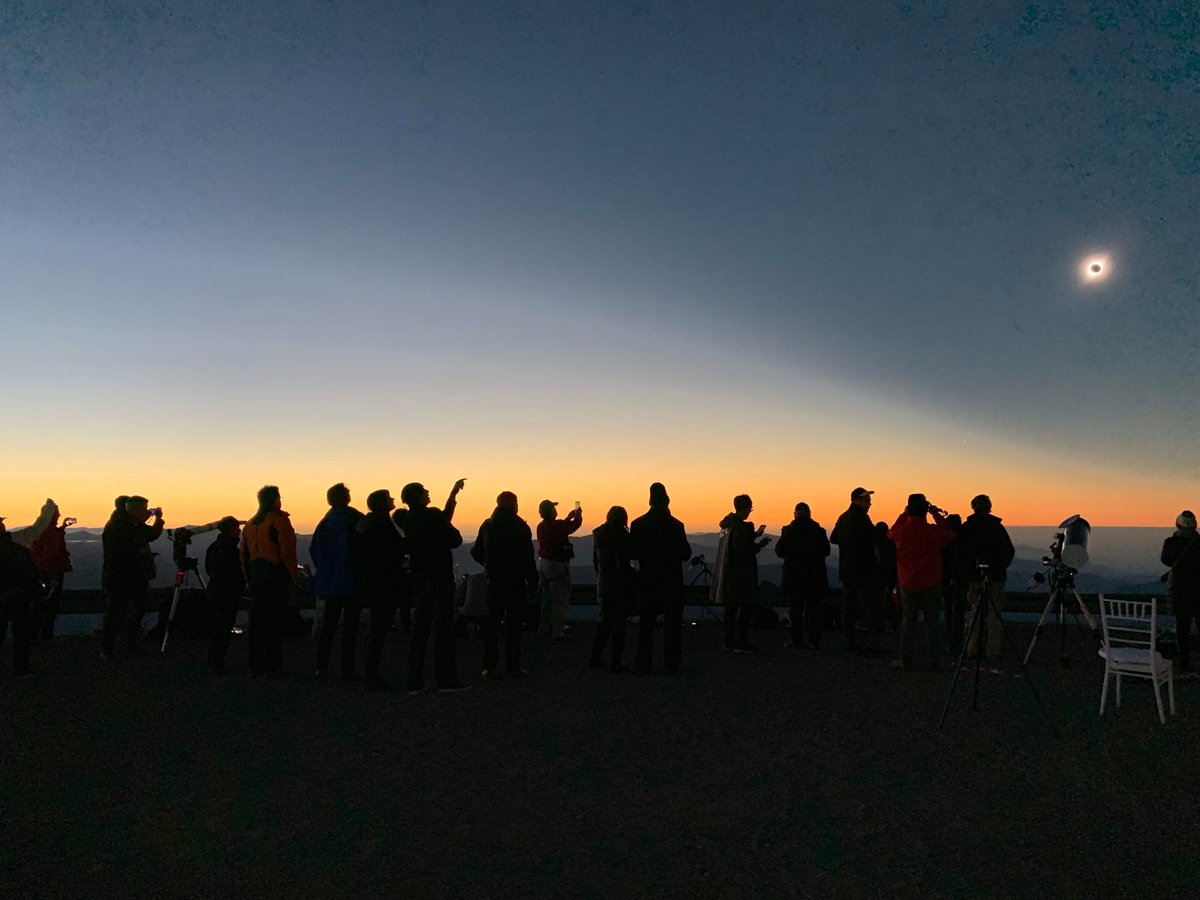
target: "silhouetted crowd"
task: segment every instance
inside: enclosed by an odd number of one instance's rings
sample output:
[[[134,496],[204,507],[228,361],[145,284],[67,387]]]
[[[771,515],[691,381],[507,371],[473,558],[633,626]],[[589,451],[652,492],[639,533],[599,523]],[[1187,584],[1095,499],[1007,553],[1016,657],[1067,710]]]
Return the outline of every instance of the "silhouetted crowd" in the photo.
[[[412,633],[403,683],[410,694],[426,691],[426,655],[432,637],[433,688],[442,693],[467,690],[456,663],[456,597],[464,597],[482,638],[482,679],[523,678],[521,656],[527,623],[553,644],[569,640],[572,539],[584,523],[579,503],[560,519],[556,501],[542,500],[536,532],[520,516],[517,495],[502,491],[469,552],[484,574],[457,580],[453,552],[464,540],[452,521],[465,480],[458,480],[440,509],[420,482],[407,484],[400,493],[401,509],[387,489],[368,494],[365,514],[351,505],[351,491],[340,482],[327,490],[329,508],[311,536],[312,577],[297,558],[297,539],[277,486],[259,489],[257,511],[244,523],[231,516],[221,519],[204,559],[209,668],[222,673],[238,612],[248,594],[248,657],[252,677],[281,672],[287,618],[295,590],[308,587],[316,598],[315,673],[328,679],[335,642],[339,648],[339,678],[378,690],[392,687],[381,668],[388,636],[398,628]],[[773,547],[782,564],[782,594],[789,609],[789,647],[820,649],[827,629],[839,625],[850,653],[882,655],[884,631],[899,631],[899,653],[889,664],[895,669],[941,668],[944,655],[966,651],[983,659],[999,656],[1012,541],[986,494],[974,497],[965,522],[914,493],[892,525],[871,522],[872,491],[858,486],[828,535],[803,501]],[[714,570],[692,552],[682,523],[672,515],[665,486],[650,485],[648,511],[631,522],[625,508],[614,505],[591,535],[600,617],[590,648],[590,666],[622,673],[629,620],[638,619],[635,670],[644,674],[653,669],[655,631],[661,620],[663,671],[680,671],[685,597],[684,566],[690,559],[709,583],[709,601],[722,609],[724,650],[751,655],[750,627],[764,610],[757,558],[772,540],[750,521],[752,499],[740,494],[723,520]],[[48,499],[33,526],[9,531],[0,517],[0,645],[12,627],[14,676],[28,677],[31,642],[52,639],[70,559],[64,533],[76,520],[61,520],[57,504]],[[102,587],[106,603],[100,656],[114,664],[120,638],[128,655],[138,655],[157,562],[150,545],[164,532],[163,512],[142,497],[121,495],[103,531]],[[1189,631],[1200,626],[1200,555],[1195,514],[1185,509],[1160,553],[1177,626],[1180,668],[1190,670]],[[843,602],[831,608],[826,563],[836,544]],[[358,663],[359,630],[364,610],[369,614],[365,661]]]

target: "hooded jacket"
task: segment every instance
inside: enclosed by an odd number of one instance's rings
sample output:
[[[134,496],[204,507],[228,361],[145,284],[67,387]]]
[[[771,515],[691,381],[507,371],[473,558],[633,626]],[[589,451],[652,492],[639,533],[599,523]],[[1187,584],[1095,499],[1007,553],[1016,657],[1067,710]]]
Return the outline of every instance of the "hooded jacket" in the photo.
[[[828,590],[828,577],[825,560],[831,553],[830,543],[824,528],[810,518],[795,518],[789,525],[785,525],[775,546],[775,554],[783,560],[782,593],[789,598],[814,595],[821,598]]]
[[[911,515],[906,512],[901,514],[888,532],[888,537],[896,546],[899,587],[903,590],[922,590],[941,586],[942,572],[941,549],[956,538],[954,532],[941,516],[934,512],[934,522],[927,521],[925,514]]]
[[[489,581],[522,581],[530,590],[537,589],[538,579],[532,532],[526,521],[508,508],[497,507],[490,518],[484,521],[480,526],[477,538],[470,551],[473,559],[484,567]]]
[[[295,582],[298,567],[296,536],[288,513],[276,510],[268,510],[261,518],[257,515],[242,528],[242,557],[248,582],[252,585],[272,580],[281,576]]]
[[[755,527],[749,521],[741,519],[736,513],[730,513],[720,521],[720,529],[728,531],[728,542],[723,571],[720,575],[722,584],[720,595],[726,604],[750,604],[758,602],[759,589],[757,556],[761,549],[755,538]]]
[[[999,517],[986,513],[975,513],[967,518],[963,524],[954,547],[954,558],[958,577],[965,581],[977,580],[977,562],[988,565],[988,580],[995,584],[1003,583],[1007,577],[1007,570],[1015,557],[1015,550],[1010,538]]]
[[[626,602],[633,596],[636,574],[631,565],[632,544],[629,531],[620,525],[607,522],[593,530],[593,563],[597,578],[597,594],[602,606],[612,601]]]
[[[208,548],[205,555],[205,568],[209,578],[208,590],[217,594],[234,594],[240,598],[245,589],[245,579],[239,555],[239,542],[236,536],[218,533],[217,537]]]
[[[312,592],[319,597],[350,598],[358,596],[361,586],[357,525],[364,516],[354,506],[331,506],[314,531],[309,551],[315,570],[312,582]]]
[[[1195,529],[1178,529],[1164,541],[1160,559],[1163,565],[1171,567],[1167,579],[1169,596],[1174,600],[1185,599],[1200,601],[1200,533]]]
[[[404,531],[408,541],[413,585],[418,588],[427,581],[434,580],[452,581],[454,577],[453,550],[463,544],[462,536],[443,511],[435,507],[410,507],[404,517]]]

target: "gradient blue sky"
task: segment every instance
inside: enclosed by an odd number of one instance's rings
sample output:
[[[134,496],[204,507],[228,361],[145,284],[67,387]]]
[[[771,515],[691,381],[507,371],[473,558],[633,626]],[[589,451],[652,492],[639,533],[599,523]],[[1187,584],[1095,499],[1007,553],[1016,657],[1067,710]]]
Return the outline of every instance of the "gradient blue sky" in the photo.
[[[96,497],[115,493],[104,472],[166,454],[197,463],[196,449],[218,443],[213,472],[235,470],[242,495],[288,463],[324,484],[365,458],[362,479],[396,468],[444,474],[430,459],[468,467],[483,454],[543,472],[579,466],[594,481],[612,456],[623,487],[674,475],[720,481],[721,456],[744,469],[767,457],[759,484],[791,503],[806,479],[832,479],[838,497],[882,468],[920,489],[957,453],[978,454],[974,486],[1011,460],[1012,506],[1032,509],[1015,489],[1043,490],[1038,472],[1069,469],[1083,504],[1092,492],[1141,485],[1196,505],[1196,348],[1200,279],[1200,15],[1192,4],[863,3],[7,3],[0,13],[0,233],[6,380],[0,391],[10,418],[6,491],[25,502],[23,475],[51,441],[92,462]],[[1110,255],[1112,278],[1083,286],[1078,264],[1091,251]],[[1159,500],[1110,524],[1157,522],[1178,510]],[[137,415],[138,452],[122,449]],[[843,464],[867,445],[880,457]],[[44,372],[47,352],[68,365]]]

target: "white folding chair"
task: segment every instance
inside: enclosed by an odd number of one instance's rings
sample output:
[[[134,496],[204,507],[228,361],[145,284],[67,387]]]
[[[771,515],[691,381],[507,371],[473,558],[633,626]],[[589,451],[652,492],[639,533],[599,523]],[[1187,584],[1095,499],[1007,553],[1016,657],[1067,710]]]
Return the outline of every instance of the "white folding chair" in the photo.
[[[1160,686],[1165,682],[1168,687],[1169,709],[1173,716],[1175,712],[1172,661],[1163,658],[1157,650],[1157,597],[1147,602],[1110,599],[1100,594],[1103,641],[1099,654],[1105,661],[1104,683],[1100,704],[1100,715],[1104,713],[1110,680],[1115,680],[1115,701],[1118,708],[1121,703],[1121,676],[1149,679],[1153,684],[1160,722],[1166,724]]]

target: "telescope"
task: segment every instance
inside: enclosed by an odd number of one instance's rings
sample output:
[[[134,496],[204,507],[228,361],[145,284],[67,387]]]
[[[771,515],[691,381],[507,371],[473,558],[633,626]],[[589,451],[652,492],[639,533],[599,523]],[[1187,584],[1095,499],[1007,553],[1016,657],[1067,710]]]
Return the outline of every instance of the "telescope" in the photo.
[[[220,524],[219,520],[200,525],[193,525],[172,529],[167,529],[166,533],[168,538],[172,543],[172,551],[173,559],[180,568],[185,568],[185,563],[189,561],[187,555],[187,548],[195,536],[207,533],[218,529]],[[191,566],[186,566],[186,568],[194,568],[194,561]],[[238,524],[245,524],[240,519]]]

